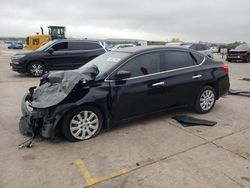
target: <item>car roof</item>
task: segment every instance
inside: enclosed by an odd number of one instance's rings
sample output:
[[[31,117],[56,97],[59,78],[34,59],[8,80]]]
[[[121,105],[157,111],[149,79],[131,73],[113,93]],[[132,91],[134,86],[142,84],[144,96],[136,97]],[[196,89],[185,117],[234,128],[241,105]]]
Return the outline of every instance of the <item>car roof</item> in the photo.
[[[92,42],[93,44],[93,42],[97,43],[101,41],[102,40],[97,40],[83,39],[57,39],[54,41],[67,42]]]
[[[120,52],[133,53],[137,53],[149,51],[154,50],[162,50],[167,49],[178,50],[182,49],[180,50],[188,50],[185,48],[177,46],[179,47],[160,46],[159,45],[157,46],[142,46],[130,47],[118,49],[112,50],[115,52]]]

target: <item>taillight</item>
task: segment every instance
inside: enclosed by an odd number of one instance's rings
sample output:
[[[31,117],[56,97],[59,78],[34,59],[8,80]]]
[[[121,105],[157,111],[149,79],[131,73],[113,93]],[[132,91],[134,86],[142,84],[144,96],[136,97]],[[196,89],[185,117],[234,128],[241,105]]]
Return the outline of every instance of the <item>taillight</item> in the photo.
[[[228,74],[229,72],[229,67],[225,65],[223,65],[221,66],[224,72],[224,73]]]

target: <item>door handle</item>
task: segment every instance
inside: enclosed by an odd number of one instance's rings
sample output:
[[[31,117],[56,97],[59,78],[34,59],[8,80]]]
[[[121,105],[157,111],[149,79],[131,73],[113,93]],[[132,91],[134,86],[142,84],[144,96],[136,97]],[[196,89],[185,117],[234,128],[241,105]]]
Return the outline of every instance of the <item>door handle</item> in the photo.
[[[202,77],[202,75],[200,74],[199,75],[195,75],[191,78],[193,79],[196,79]]]
[[[165,85],[165,82],[160,82],[152,84],[152,87],[161,86]]]

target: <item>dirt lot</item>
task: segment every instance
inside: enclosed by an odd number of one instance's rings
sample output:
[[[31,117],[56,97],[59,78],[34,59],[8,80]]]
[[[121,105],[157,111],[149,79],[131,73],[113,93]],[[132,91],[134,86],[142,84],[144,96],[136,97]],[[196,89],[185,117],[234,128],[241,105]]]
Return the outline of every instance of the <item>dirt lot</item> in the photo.
[[[21,115],[20,108],[20,100],[29,87],[38,84],[39,79],[32,78],[12,72],[9,66],[9,59],[12,54],[20,51],[7,50],[5,46],[0,45],[0,151],[0,188],[31,187],[97,187],[171,187],[223,187],[227,188],[236,187],[250,187],[250,98],[239,96],[227,96],[220,99],[213,110],[209,114],[199,115],[187,110],[178,110],[120,125],[108,132],[102,132],[98,137],[84,142],[72,143],[59,139],[53,142],[46,140],[37,140],[31,149],[18,150],[17,145],[27,139],[19,133],[18,122]],[[239,80],[244,77],[250,77],[250,63],[227,63],[230,69],[231,88],[250,90],[250,81]],[[217,125],[213,127],[192,127],[184,128],[170,118],[177,114],[188,114],[200,118],[217,121]]]

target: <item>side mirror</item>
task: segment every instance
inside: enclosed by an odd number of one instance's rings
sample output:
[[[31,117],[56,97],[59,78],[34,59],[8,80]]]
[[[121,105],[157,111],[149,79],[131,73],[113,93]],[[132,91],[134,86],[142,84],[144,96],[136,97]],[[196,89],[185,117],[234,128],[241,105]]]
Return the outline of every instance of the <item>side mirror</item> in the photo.
[[[128,71],[118,71],[115,76],[115,77],[117,80],[121,80],[129,78],[131,75],[132,74]]]
[[[51,54],[54,52],[54,49],[52,48],[50,48],[46,51]]]

